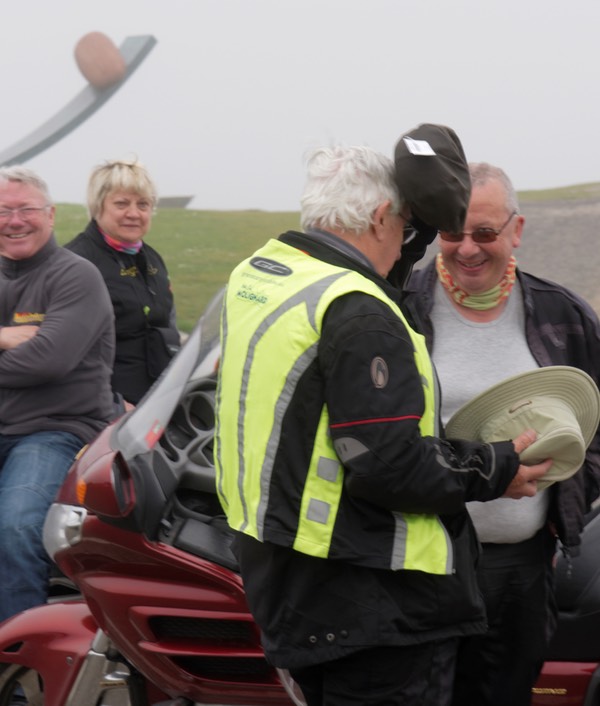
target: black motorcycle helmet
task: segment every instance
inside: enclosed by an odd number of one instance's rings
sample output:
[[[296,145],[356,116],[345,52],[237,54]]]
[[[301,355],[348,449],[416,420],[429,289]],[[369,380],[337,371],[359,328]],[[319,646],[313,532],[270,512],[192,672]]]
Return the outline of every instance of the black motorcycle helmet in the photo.
[[[401,136],[395,147],[395,178],[400,194],[411,210],[411,225],[416,229],[416,235],[402,247],[401,258],[391,270],[388,279],[397,288],[402,289],[410,277],[414,264],[424,256],[427,248],[434,240],[439,229],[458,233],[463,230],[471,192],[471,184],[468,166],[460,140],[454,131],[446,126],[425,123]]]

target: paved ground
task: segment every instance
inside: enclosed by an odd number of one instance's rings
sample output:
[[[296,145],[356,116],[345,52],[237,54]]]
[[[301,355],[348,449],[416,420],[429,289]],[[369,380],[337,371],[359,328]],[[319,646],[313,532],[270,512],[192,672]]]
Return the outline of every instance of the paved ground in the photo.
[[[521,247],[515,252],[520,268],[563,284],[584,297],[600,315],[600,199],[521,203],[521,211],[526,220]],[[436,251],[435,245],[431,250]]]

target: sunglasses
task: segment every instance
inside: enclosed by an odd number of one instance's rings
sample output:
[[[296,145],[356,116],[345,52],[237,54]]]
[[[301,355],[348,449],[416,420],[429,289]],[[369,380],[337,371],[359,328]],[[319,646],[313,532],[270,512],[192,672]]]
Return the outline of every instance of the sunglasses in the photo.
[[[487,227],[481,227],[469,232],[469,231],[454,233],[446,231],[439,231],[438,234],[443,241],[454,243],[462,242],[465,235],[469,235],[473,241],[478,244],[487,244],[495,242],[496,240],[512,219],[518,213],[515,209],[510,215],[506,221],[499,229],[495,229]]]

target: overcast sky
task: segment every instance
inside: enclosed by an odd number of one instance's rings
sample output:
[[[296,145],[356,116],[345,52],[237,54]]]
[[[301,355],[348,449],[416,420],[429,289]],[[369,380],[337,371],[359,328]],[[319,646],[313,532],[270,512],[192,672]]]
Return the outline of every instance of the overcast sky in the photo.
[[[44,123],[87,86],[72,54],[79,39],[90,31],[102,31],[119,47],[127,36],[151,34],[158,42],[140,67],[113,97],[80,127],[27,164],[47,179],[55,200],[83,203],[90,168],[106,159],[136,155],[148,166],[162,196],[194,194],[194,209],[232,209],[297,210],[304,177],[304,158],[308,149],[323,144],[366,144],[391,156],[399,135],[422,122],[445,123],[456,130],[471,161],[489,161],[505,168],[520,191],[600,181],[600,4],[599,0],[232,0],[31,0],[3,6],[0,51],[2,102],[1,152]]]

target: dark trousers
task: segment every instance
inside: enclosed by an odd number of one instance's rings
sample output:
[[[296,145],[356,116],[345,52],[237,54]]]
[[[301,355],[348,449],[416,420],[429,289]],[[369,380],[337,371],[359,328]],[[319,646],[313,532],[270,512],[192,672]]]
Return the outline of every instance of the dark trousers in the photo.
[[[518,544],[484,544],[478,571],[479,585],[484,597],[488,619],[488,631],[483,635],[463,639],[459,645],[453,706],[529,706],[532,698],[531,690],[543,665],[544,655],[554,623],[554,604],[552,584],[552,561],[555,543],[548,530],[544,529],[530,539]]]
[[[301,688],[308,706],[449,706],[452,689],[456,652],[457,640],[453,639],[403,647],[381,647],[359,651],[341,659],[298,670],[290,670],[292,676]]]

